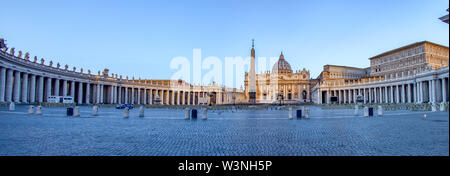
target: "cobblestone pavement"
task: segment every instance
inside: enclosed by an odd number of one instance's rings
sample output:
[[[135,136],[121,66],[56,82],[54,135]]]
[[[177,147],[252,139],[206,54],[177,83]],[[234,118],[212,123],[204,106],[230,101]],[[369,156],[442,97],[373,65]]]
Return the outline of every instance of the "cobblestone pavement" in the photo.
[[[184,120],[184,110],[146,109],[146,117],[139,118],[137,109],[132,110],[129,119],[123,119],[123,110],[118,110],[111,108],[101,108],[97,117],[91,115],[92,107],[81,107],[81,117],[65,117],[65,108],[43,108],[43,116],[33,115],[27,115],[27,106],[16,106],[16,111],[10,112],[4,107],[0,107],[0,155],[54,155],[58,156],[67,155],[76,155],[89,156],[93,155],[148,156],[156,155],[161,156],[188,156],[192,155],[209,156],[249,156],[270,155],[293,156],[306,155],[310,156],[387,155],[449,155],[449,112],[435,112],[387,111],[383,117],[357,117],[353,115],[353,110],[322,110],[318,107],[311,107],[311,119],[307,120],[288,119],[288,112],[276,110],[270,111],[208,111],[208,120],[201,120],[201,112],[198,120]],[[425,113],[427,118],[423,119]]]

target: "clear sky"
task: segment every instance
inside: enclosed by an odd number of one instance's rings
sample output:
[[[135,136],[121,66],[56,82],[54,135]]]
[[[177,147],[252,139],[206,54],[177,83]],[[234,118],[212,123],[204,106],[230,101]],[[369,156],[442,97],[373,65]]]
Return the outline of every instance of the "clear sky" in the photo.
[[[223,59],[227,56],[250,56],[251,39],[255,38],[256,56],[278,56],[281,51],[294,69],[307,69],[311,71],[311,77],[316,78],[326,64],[342,65],[360,67],[369,67],[368,58],[389,50],[415,42],[426,40],[447,46],[449,45],[449,26],[437,18],[447,14],[448,0],[303,0],[257,0],[208,0],[202,1],[188,0],[182,1],[166,0],[144,1],[122,0],[68,0],[64,1],[34,0],[7,0],[0,2],[0,37],[7,40],[8,47],[14,47],[18,50],[28,51],[33,56],[44,57],[46,61],[51,60],[79,68],[90,69],[95,73],[108,67],[112,73],[151,79],[169,79],[176,70],[169,69],[170,60],[179,55],[192,60],[192,48],[202,48],[202,57],[213,56]]]

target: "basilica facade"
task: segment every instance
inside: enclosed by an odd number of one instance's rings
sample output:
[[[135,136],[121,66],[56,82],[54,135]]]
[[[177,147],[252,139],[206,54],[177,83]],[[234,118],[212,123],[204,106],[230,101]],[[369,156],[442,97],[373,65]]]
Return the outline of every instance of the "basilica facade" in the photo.
[[[255,56],[254,47],[252,47],[250,69],[250,73],[245,73],[245,93],[249,103],[277,103],[281,101],[284,103],[303,103],[312,101],[311,89],[318,81],[314,79],[311,79],[309,71],[305,69],[293,71],[290,64],[285,59],[282,52],[278,61],[273,66],[272,71],[266,71],[260,74],[256,74],[252,77],[252,72],[254,72],[255,64],[254,60]]]

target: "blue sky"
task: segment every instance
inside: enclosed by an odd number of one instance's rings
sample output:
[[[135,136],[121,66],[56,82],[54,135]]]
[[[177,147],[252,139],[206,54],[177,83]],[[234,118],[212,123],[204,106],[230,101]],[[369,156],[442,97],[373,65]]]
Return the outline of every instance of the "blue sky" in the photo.
[[[213,56],[223,59],[227,56],[249,56],[251,46],[251,39],[255,38],[256,56],[278,56],[281,50],[294,69],[309,69],[313,78],[317,77],[325,64],[343,65],[359,67],[369,67],[368,58],[392,49],[415,42],[426,40],[447,46],[449,45],[449,26],[437,18],[449,13],[445,11],[449,6],[448,0],[370,0],[302,0],[242,1],[238,0],[208,1],[176,1],[172,0],[138,1],[99,0],[95,1],[75,0],[59,1],[39,0],[41,1],[7,0],[1,2],[0,13],[0,37],[7,39],[7,45],[44,58],[79,68],[90,69],[95,73],[108,67],[112,73],[152,79],[169,79],[176,70],[170,70],[169,65],[172,58],[180,55],[192,60],[192,48],[202,48],[202,57]]]

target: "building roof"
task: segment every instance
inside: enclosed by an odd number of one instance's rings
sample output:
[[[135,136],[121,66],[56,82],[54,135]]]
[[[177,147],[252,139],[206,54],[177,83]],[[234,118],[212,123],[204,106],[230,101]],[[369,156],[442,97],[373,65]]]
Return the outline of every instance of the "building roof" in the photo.
[[[279,60],[274,64],[272,71],[274,73],[292,73],[292,70],[290,65],[284,58],[283,54],[281,53]]]
[[[447,48],[449,47],[445,46],[431,42],[427,41],[420,41],[422,42],[418,42],[411,44],[395,49],[391,50],[375,56],[368,59],[370,60],[391,54],[408,48],[411,48],[425,44],[425,43],[439,46]]]

